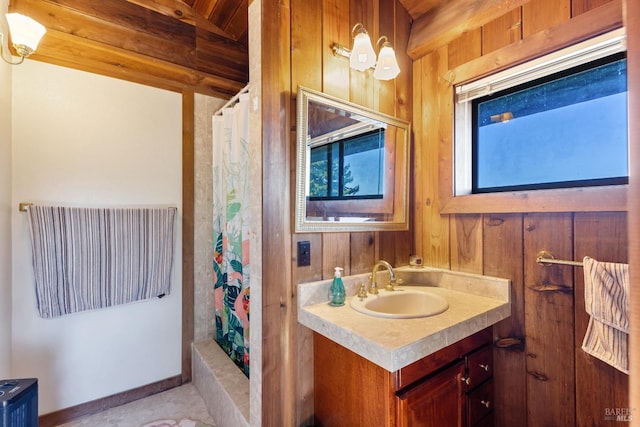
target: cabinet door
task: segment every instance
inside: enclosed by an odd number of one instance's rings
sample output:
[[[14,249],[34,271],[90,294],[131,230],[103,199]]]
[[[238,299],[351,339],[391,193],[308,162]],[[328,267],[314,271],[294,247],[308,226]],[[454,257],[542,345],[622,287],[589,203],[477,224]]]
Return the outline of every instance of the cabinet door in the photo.
[[[402,393],[397,395],[397,425],[404,427],[414,427],[418,426],[431,427],[466,427],[466,414],[464,388],[462,380],[465,370],[465,363],[462,361]]]

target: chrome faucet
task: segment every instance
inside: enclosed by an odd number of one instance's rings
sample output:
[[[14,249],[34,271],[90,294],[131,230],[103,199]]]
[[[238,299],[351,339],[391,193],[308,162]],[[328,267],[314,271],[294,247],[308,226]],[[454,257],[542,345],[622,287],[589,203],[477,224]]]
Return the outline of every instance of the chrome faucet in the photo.
[[[388,262],[384,260],[379,260],[374,266],[370,277],[370,281],[369,292],[372,294],[378,294],[378,289],[376,275],[377,271],[381,266],[386,268],[389,272],[390,276],[389,282],[385,288],[388,291],[393,291],[395,287],[393,287],[396,282],[396,279],[394,271],[392,267]]]

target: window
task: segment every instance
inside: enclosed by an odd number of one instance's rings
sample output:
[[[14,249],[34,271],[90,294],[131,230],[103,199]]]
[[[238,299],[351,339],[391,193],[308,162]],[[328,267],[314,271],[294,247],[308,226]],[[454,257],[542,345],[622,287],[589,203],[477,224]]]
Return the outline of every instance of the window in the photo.
[[[374,199],[383,197],[384,171],[384,147],[385,131],[382,127],[373,131],[339,140],[334,142],[312,147],[310,157],[310,177],[309,200],[318,200]]]
[[[626,58],[619,54],[537,80],[473,100],[472,105],[473,134],[472,141],[472,193],[617,184],[626,184],[628,180]]]
[[[627,92],[623,36],[604,36],[470,84],[457,87],[455,154],[455,195],[624,184],[628,181]]]

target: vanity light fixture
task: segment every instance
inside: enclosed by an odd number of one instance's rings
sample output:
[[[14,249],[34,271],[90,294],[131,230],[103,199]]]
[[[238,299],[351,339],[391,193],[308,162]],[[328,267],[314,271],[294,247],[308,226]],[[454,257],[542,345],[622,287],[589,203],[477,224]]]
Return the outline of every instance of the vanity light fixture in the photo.
[[[0,32],[0,55],[4,61],[12,65],[22,64],[23,60],[35,51],[39,42],[46,32],[46,28],[35,20],[19,13],[6,13],[6,17],[13,46],[20,57],[19,62],[14,62],[5,58],[4,53],[4,35]]]
[[[371,40],[368,33],[362,24],[358,23],[352,28],[353,46],[350,56],[350,67],[359,71],[363,71],[374,66],[376,62],[376,55],[373,48]]]
[[[382,45],[377,59],[367,31],[361,23],[357,23],[352,29],[353,43],[353,49],[350,50],[342,45],[333,43],[332,48],[334,55],[349,58],[351,68],[360,71],[364,71],[370,68],[374,68],[373,77],[379,80],[389,80],[394,78],[398,75],[400,71],[394,51],[386,36],[381,36],[378,40],[377,45]]]
[[[394,78],[399,74],[400,70],[396,58],[395,53],[391,45],[386,36],[381,36],[376,44],[379,46],[381,41],[383,41],[379,54],[377,64],[373,74],[374,78],[381,80],[389,80]]]

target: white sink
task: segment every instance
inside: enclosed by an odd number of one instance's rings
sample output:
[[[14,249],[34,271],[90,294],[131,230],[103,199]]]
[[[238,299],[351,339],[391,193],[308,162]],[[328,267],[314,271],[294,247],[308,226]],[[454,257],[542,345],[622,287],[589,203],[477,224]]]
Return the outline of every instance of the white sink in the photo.
[[[406,288],[393,291],[382,291],[377,295],[368,295],[368,297],[361,300],[356,296],[352,297],[350,301],[351,307],[357,311],[368,315],[378,317],[400,319],[428,317],[439,314],[447,310],[449,305],[446,299],[438,295],[425,291],[406,290]]]

